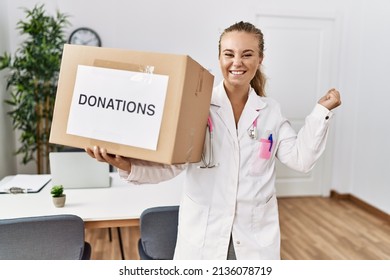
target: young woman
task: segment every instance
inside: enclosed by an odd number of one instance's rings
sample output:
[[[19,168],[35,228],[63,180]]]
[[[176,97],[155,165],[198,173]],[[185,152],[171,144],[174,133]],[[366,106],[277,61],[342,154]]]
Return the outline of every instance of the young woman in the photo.
[[[280,259],[280,234],[277,202],[275,194],[275,162],[276,158],[292,169],[304,172],[309,172],[324,150],[333,109],[341,104],[339,92],[334,89],[330,90],[317,103],[298,134],[291,127],[289,123],[282,115],[279,104],[271,98],[265,97],[265,79],[261,71],[264,47],[262,32],[253,25],[246,22],[239,22],[225,29],[220,38],[219,45],[219,62],[224,79],[213,91],[210,109],[210,122],[209,133],[213,134],[212,147],[205,141],[205,157],[201,162],[176,166],[172,166],[108,155],[104,148],[96,147],[85,149],[90,155],[100,161],[105,161],[117,167],[121,177],[130,182],[139,184],[160,182],[171,178],[186,168],[186,176],[183,194],[180,206],[178,234],[175,255],[175,259]]]

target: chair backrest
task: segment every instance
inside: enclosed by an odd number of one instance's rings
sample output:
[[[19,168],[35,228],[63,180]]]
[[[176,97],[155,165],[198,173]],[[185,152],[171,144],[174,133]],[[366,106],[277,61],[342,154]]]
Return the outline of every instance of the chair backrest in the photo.
[[[144,260],[146,259],[163,260],[169,260],[173,259],[174,252],[176,244],[178,223],[178,216],[179,206],[163,206],[161,207],[155,207],[144,210],[140,218],[140,238],[138,246],[140,258]]]
[[[82,219],[75,215],[54,215],[48,216],[29,217],[0,220],[0,259],[5,260],[69,260],[82,259],[84,251],[84,223]]]

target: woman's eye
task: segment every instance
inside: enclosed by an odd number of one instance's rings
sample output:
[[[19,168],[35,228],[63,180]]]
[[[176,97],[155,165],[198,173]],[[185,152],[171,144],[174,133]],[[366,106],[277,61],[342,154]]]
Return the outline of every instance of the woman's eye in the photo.
[[[244,57],[251,57],[253,55],[251,54],[244,54]]]
[[[228,57],[234,57],[234,55],[230,53],[225,53],[225,56]]]

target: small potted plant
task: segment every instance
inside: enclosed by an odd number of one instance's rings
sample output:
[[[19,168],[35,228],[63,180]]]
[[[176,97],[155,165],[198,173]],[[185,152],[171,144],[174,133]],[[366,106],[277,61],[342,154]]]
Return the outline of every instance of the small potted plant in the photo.
[[[66,196],[63,192],[64,190],[62,185],[56,185],[52,187],[51,192],[51,193],[55,207],[64,207],[66,198]]]

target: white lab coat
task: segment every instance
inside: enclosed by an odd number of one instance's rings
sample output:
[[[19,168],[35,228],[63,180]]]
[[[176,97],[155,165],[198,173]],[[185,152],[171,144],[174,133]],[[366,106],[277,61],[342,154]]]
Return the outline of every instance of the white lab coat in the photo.
[[[218,165],[213,168],[199,168],[203,162],[179,166],[151,165],[136,161],[133,165],[131,174],[120,172],[121,176],[134,183],[153,183],[171,178],[183,170],[187,170],[182,200],[180,206],[178,236],[175,254],[175,259],[226,259],[231,235],[237,259],[280,259],[280,233],[277,202],[275,194],[275,158],[295,170],[309,172],[325,148],[329,122],[332,112],[318,104],[307,118],[304,125],[297,135],[288,122],[281,113],[278,103],[269,98],[257,96],[253,89],[250,90],[248,99],[236,129],[232,108],[222,82],[213,91],[210,110],[214,133],[213,150],[214,162]],[[268,138],[272,133],[273,142],[269,159],[261,158],[259,154],[263,144],[259,139]],[[247,132],[252,128],[255,118],[257,121],[258,139],[252,139]],[[208,149],[209,143],[207,139],[204,146]]]

